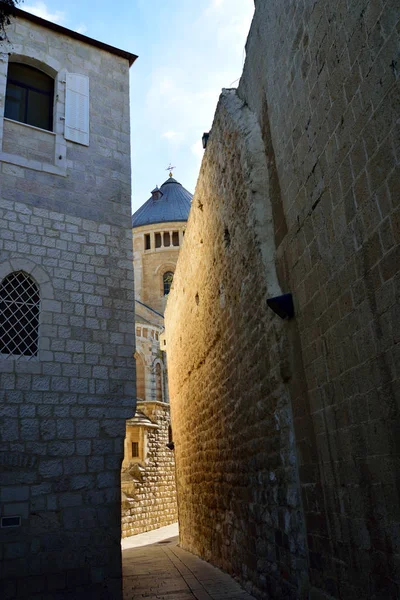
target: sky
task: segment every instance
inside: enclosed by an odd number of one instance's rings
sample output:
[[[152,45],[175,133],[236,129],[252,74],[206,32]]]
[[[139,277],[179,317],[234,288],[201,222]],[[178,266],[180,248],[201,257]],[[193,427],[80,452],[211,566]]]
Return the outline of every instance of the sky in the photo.
[[[102,0],[25,0],[19,7],[41,17],[135,54],[139,57],[130,70],[132,164],[132,208],[134,213],[150,196],[150,191],[168,178],[168,165],[175,165],[174,176],[190,192],[194,192],[203,153],[201,138],[204,132],[210,129],[221,88],[237,87],[245,57],[244,46],[254,10],[254,0],[120,0],[113,2]]]

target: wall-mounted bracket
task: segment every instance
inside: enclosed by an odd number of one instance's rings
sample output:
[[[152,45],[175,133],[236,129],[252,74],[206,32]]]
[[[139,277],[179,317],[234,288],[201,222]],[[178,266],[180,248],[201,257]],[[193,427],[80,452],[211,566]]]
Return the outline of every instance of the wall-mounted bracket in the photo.
[[[283,319],[288,319],[288,320],[294,316],[294,308],[292,294],[290,293],[279,296],[267,299],[267,303],[270,308],[279,316]]]

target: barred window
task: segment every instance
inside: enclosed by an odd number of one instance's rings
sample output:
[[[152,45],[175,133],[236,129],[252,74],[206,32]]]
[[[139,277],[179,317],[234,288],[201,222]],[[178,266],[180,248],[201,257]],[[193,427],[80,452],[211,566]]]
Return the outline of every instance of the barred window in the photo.
[[[139,442],[132,442],[132,458],[138,458],[139,456]]]
[[[0,284],[0,354],[11,356],[24,356],[28,357],[37,356],[40,302],[39,288],[32,278],[21,270],[10,274],[4,278]]]

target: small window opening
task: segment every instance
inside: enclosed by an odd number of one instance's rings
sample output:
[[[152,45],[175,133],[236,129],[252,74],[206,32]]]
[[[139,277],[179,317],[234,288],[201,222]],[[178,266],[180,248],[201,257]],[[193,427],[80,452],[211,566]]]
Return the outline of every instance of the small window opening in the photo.
[[[158,363],[156,366],[156,400],[160,402],[162,402],[162,374],[161,365]]]
[[[168,295],[170,293],[170,289],[173,281],[173,272],[165,272],[163,276],[163,280],[164,296]]]
[[[139,442],[132,442],[132,458],[138,458],[139,456]]]
[[[54,89],[54,80],[50,77],[41,71],[28,65],[10,62],[8,68],[5,108],[5,117],[20,122],[51,131],[53,130],[53,111]]]
[[[155,236],[155,246],[156,248],[160,248],[161,246],[161,235],[160,233],[156,233]]]
[[[149,329],[145,328],[143,330],[143,337],[146,338],[148,337],[148,330]]]
[[[172,443],[173,439],[172,429],[171,425],[169,425],[168,430],[168,443]]]
[[[168,232],[164,232],[163,238],[164,240],[164,247],[169,247],[170,245],[170,233]]]
[[[35,282],[24,271],[10,273],[0,284],[0,354],[25,356],[29,357],[36,356],[38,352],[38,337],[40,302],[39,289]]]
[[[151,239],[150,234],[145,234],[145,250],[147,250],[151,249]]]
[[[179,233],[178,231],[174,231],[172,236],[172,240],[173,246],[179,246]]]
[[[8,517],[1,517],[1,527],[3,528],[7,528],[20,527],[21,525],[21,516],[12,516]]]

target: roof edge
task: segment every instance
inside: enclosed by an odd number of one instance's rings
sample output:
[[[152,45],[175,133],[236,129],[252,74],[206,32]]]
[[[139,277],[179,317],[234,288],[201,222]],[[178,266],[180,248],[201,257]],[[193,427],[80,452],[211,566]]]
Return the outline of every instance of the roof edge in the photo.
[[[152,308],[148,305],[144,303],[137,299],[135,299],[135,302],[145,307],[149,310],[156,314],[164,319],[164,316],[160,313]]]
[[[129,66],[133,66],[132,65],[138,57],[138,56],[134,54],[107,44],[98,40],[94,39],[62,26],[32,14],[16,7],[13,11],[12,17],[20,17],[33,22],[37,24],[48,28],[72,38],[93,46],[95,46],[105,51],[119,56],[129,61]]]
[[[132,216],[132,229],[138,229],[141,227],[148,227],[150,226],[159,224],[160,225],[168,223],[174,224],[172,223],[184,223],[188,221],[188,219],[176,219],[172,220],[170,219],[166,220],[162,220],[152,221],[151,222],[142,224],[137,226],[133,225],[133,216],[135,213]]]

